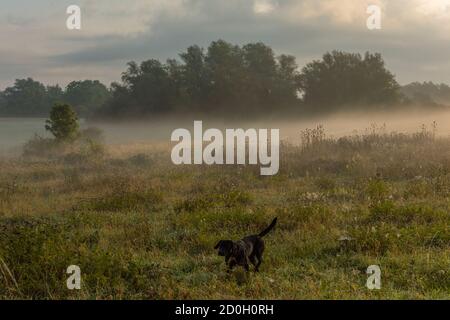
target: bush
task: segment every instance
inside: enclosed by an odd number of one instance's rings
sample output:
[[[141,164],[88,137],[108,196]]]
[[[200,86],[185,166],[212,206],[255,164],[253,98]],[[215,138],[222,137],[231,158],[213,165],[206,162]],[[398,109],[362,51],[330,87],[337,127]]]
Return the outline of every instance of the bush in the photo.
[[[28,157],[50,157],[56,154],[61,150],[61,146],[55,143],[55,140],[50,138],[43,138],[37,135],[36,135],[24,145],[23,150],[23,156]]]
[[[78,130],[79,128],[78,119],[76,114],[73,110],[72,107],[66,104],[55,104],[50,112],[50,119],[46,120],[46,124],[45,128],[53,134],[57,141],[62,142],[73,142],[77,138],[79,134]]]
[[[25,144],[23,150],[24,157],[41,157],[45,158],[56,157],[70,164],[81,164],[88,160],[101,158],[106,153],[102,141],[103,141],[102,130],[91,127],[79,132],[78,130],[79,126],[77,117],[75,113],[69,105],[57,104],[52,109],[50,115],[50,119],[46,121],[45,128],[53,134],[56,139],[47,138],[43,138],[37,135]]]
[[[133,165],[139,167],[143,167],[151,165],[153,162],[151,158],[148,155],[140,153],[129,158],[128,161]]]
[[[391,193],[391,190],[388,184],[382,180],[378,179],[373,179],[375,180],[370,180],[368,184],[366,189],[366,193],[371,201],[376,203],[377,202],[382,201],[388,199]]]

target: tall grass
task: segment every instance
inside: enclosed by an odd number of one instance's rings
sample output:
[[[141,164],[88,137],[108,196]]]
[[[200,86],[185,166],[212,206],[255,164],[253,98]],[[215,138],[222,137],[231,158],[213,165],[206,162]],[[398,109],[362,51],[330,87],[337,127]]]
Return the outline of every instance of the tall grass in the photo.
[[[250,166],[175,166],[170,163],[170,148],[147,146],[104,150],[103,157],[86,156],[77,162],[78,150],[70,157],[2,159],[0,175],[0,298],[7,299],[196,299],[200,298],[307,299],[450,298],[449,268],[450,264],[450,138],[437,138],[433,131],[425,128],[414,134],[393,133],[375,125],[363,133],[341,138],[328,137],[322,127],[300,132],[303,142],[300,146],[282,144],[280,173],[273,177],[260,177],[258,169]],[[245,274],[239,269],[228,276],[223,261],[212,248],[219,239],[235,239],[258,232],[276,216],[280,217],[277,227],[266,239],[266,251],[260,273]],[[378,264],[382,271],[382,290],[372,292],[365,287],[367,266]],[[82,289],[71,291],[66,288],[66,267],[79,264],[82,272]]]

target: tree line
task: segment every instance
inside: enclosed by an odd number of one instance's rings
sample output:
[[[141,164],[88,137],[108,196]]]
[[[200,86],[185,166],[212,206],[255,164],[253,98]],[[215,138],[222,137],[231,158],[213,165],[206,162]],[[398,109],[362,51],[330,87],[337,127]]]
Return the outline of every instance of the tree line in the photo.
[[[413,103],[431,106],[437,106],[450,105],[450,86],[443,84],[436,84],[432,82],[425,82],[421,83],[417,82],[413,82],[401,88],[401,92]]]
[[[74,81],[68,84],[66,88],[62,89],[59,85],[47,86],[30,78],[25,79],[17,79],[12,87],[8,87],[2,92],[0,92],[0,116],[47,117],[53,105],[64,102],[70,104],[78,114],[84,117],[88,117],[94,115],[111,98],[111,91],[103,84],[96,80]]]
[[[28,116],[33,115],[46,115],[55,102],[70,103],[81,117],[91,116],[112,118],[139,117],[173,113],[201,112],[210,114],[244,116],[260,113],[271,113],[283,115],[287,111],[310,113],[329,112],[346,109],[379,109],[414,103],[424,96],[411,94],[417,87],[401,88],[394,76],[385,66],[384,60],[380,54],[365,53],[364,55],[339,51],[327,52],[321,59],[313,61],[299,69],[294,55],[276,55],[272,48],[260,42],[238,46],[222,40],[212,42],[206,49],[193,45],[180,53],[178,59],[169,59],[163,62],[153,58],[139,63],[129,62],[119,82],[112,83],[109,88],[97,81],[73,81],[64,90],[57,86],[46,86],[31,79],[16,80],[15,85],[0,93],[0,115]]]

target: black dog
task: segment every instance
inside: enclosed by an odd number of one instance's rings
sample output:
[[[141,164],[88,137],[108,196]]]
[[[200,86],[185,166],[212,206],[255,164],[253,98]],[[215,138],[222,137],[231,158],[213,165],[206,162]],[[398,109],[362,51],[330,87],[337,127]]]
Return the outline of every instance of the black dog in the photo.
[[[272,230],[276,224],[277,220],[276,217],[267,228],[257,235],[248,236],[239,241],[235,242],[230,240],[220,240],[214,248],[214,249],[218,249],[218,256],[225,256],[225,262],[229,268],[228,272],[232,270],[233,267],[237,265],[242,266],[249,272],[249,267],[248,260],[254,265],[256,273],[259,271],[259,267],[262,261],[262,256],[265,246],[262,238]]]

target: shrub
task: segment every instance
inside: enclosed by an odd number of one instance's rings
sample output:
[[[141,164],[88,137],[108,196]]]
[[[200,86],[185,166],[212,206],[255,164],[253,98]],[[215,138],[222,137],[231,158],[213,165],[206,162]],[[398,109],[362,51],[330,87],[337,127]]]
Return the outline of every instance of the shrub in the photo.
[[[369,197],[371,201],[375,202],[379,201],[383,201],[389,197],[391,192],[390,188],[388,184],[382,180],[378,179],[374,179],[369,182],[366,189],[366,193]]]
[[[45,128],[53,134],[57,141],[62,142],[73,142],[77,138],[79,134],[78,130],[79,128],[78,119],[76,114],[70,105],[64,104],[55,104],[50,112],[50,119],[46,120],[46,124]]]
[[[149,165],[152,164],[153,161],[152,160],[148,155],[144,154],[141,153],[133,156],[128,159],[128,163],[129,162],[133,165],[139,167],[144,167]]]
[[[50,157],[56,154],[61,150],[61,146],[55,143],[55,140],[50,138],[43,138],[37,135],[36,135],[24,145],[23,150],[23,157]]]

